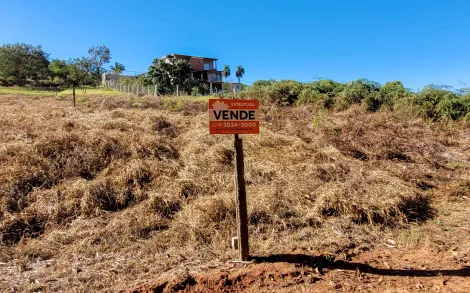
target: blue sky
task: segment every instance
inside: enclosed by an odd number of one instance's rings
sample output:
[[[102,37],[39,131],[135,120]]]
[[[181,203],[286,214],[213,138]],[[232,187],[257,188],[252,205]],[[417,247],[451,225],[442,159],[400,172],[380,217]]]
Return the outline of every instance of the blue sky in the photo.
[[[219,68],[228,63],[233,70],[238,65],[243,65],[247,71],[243,81],[249,84],[259,79],[292,79],[308,81],[321,77],[344,82],[364,77],[383,83],[394,80],[401,80],[409,88],[418,89],[428,84],[442,84],[462,88],[461,82],[470,84],[470,1],[461,0],[329,1],[282,1],[244,0],[234,1],[190,0],[152,1],[90,0],[72,1],[2,0],[0,4],[0,43],[22,42],[41,45],[53,57],[66,59],[86,55],[90,45],[106,44],[111,50],[112,60],[123,63],[129,71],[145,72],[154,57],[160,57],[167,53],[176,53],[207,56],[219,58]]]

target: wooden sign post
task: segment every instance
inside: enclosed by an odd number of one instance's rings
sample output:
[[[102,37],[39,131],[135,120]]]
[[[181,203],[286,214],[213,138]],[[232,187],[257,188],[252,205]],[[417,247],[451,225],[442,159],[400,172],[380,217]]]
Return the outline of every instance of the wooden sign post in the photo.
[[[240,260],[244,261],[248,260],[249,256],[248,226],[246,192],[245,186],[244,167],[243,140],[239,138],[239,134],[259,134],[259,104],[258,100],[237,100],[209,99],[209,120],[210,134],[234,134],[235,162],[235,187],[236,203],[237,233],[238,247],[240,254]]]
[[[235,160],[235,181],[236,205],[237,227],[238,244],[240,253],[240,259],[245,262],[249,256],[248,224],[247,213],[246,191],[245,187],[244,170],[243,142],[239,137],[238,134],[234,134]]]

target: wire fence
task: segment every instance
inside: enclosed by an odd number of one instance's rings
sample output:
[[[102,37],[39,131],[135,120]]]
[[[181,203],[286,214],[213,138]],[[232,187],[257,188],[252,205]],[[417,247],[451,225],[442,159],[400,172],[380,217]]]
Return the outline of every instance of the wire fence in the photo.
[[[117,91],[139,95],[160,96],[161,96],[158,90],[158,86],[145,86],[140,84],[134,83],[135,84],[122,83],[118,81],[110,80],[109,81],[105,81],[103,84],[104,87],[112,89]]]
[[[120,92],[138,95],[156,96],[160,96],[164,95],[159,91],[158,85],[146,86],[136,82],[132,83],[125,82],[121,82],[118,80],[107,80],[102,82],[102,86],[106,88],[112,89]],[[185,92],[177,85],[173,90],[171,95],[176,96],[194,95],[199,96],[215,95],[234,94],[241,89],[233,83],[226,83],[228,88],[224,88],[220,89],[214,86],[214,87],[201,92],[197,91],[197,93],[189,93]]]

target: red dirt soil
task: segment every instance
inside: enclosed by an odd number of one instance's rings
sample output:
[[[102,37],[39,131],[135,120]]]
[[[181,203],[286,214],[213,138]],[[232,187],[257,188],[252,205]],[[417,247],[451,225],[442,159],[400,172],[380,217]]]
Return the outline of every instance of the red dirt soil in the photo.
[[[468,251],[434,251],[430,250],[406,251],[381,248],[370,252],[366,252],[348,261],[337,260],[333,261],[323,257],[316,257],[302,254],[273,256],[256,260],[252,263],[247,264],[239,263],[229,263],[225,267],[195,275],[186,274],[167,279],[149,282],[127,292],[127,293],[170,292],[322,292],[470,292],[470,255]]]

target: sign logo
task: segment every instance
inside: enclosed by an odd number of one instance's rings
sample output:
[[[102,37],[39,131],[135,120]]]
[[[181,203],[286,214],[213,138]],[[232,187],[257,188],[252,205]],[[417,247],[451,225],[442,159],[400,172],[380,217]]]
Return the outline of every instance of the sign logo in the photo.
[[[253,100],[214,99],[209,99],[209,120],[210,134],[259,134],[259,100]]]

